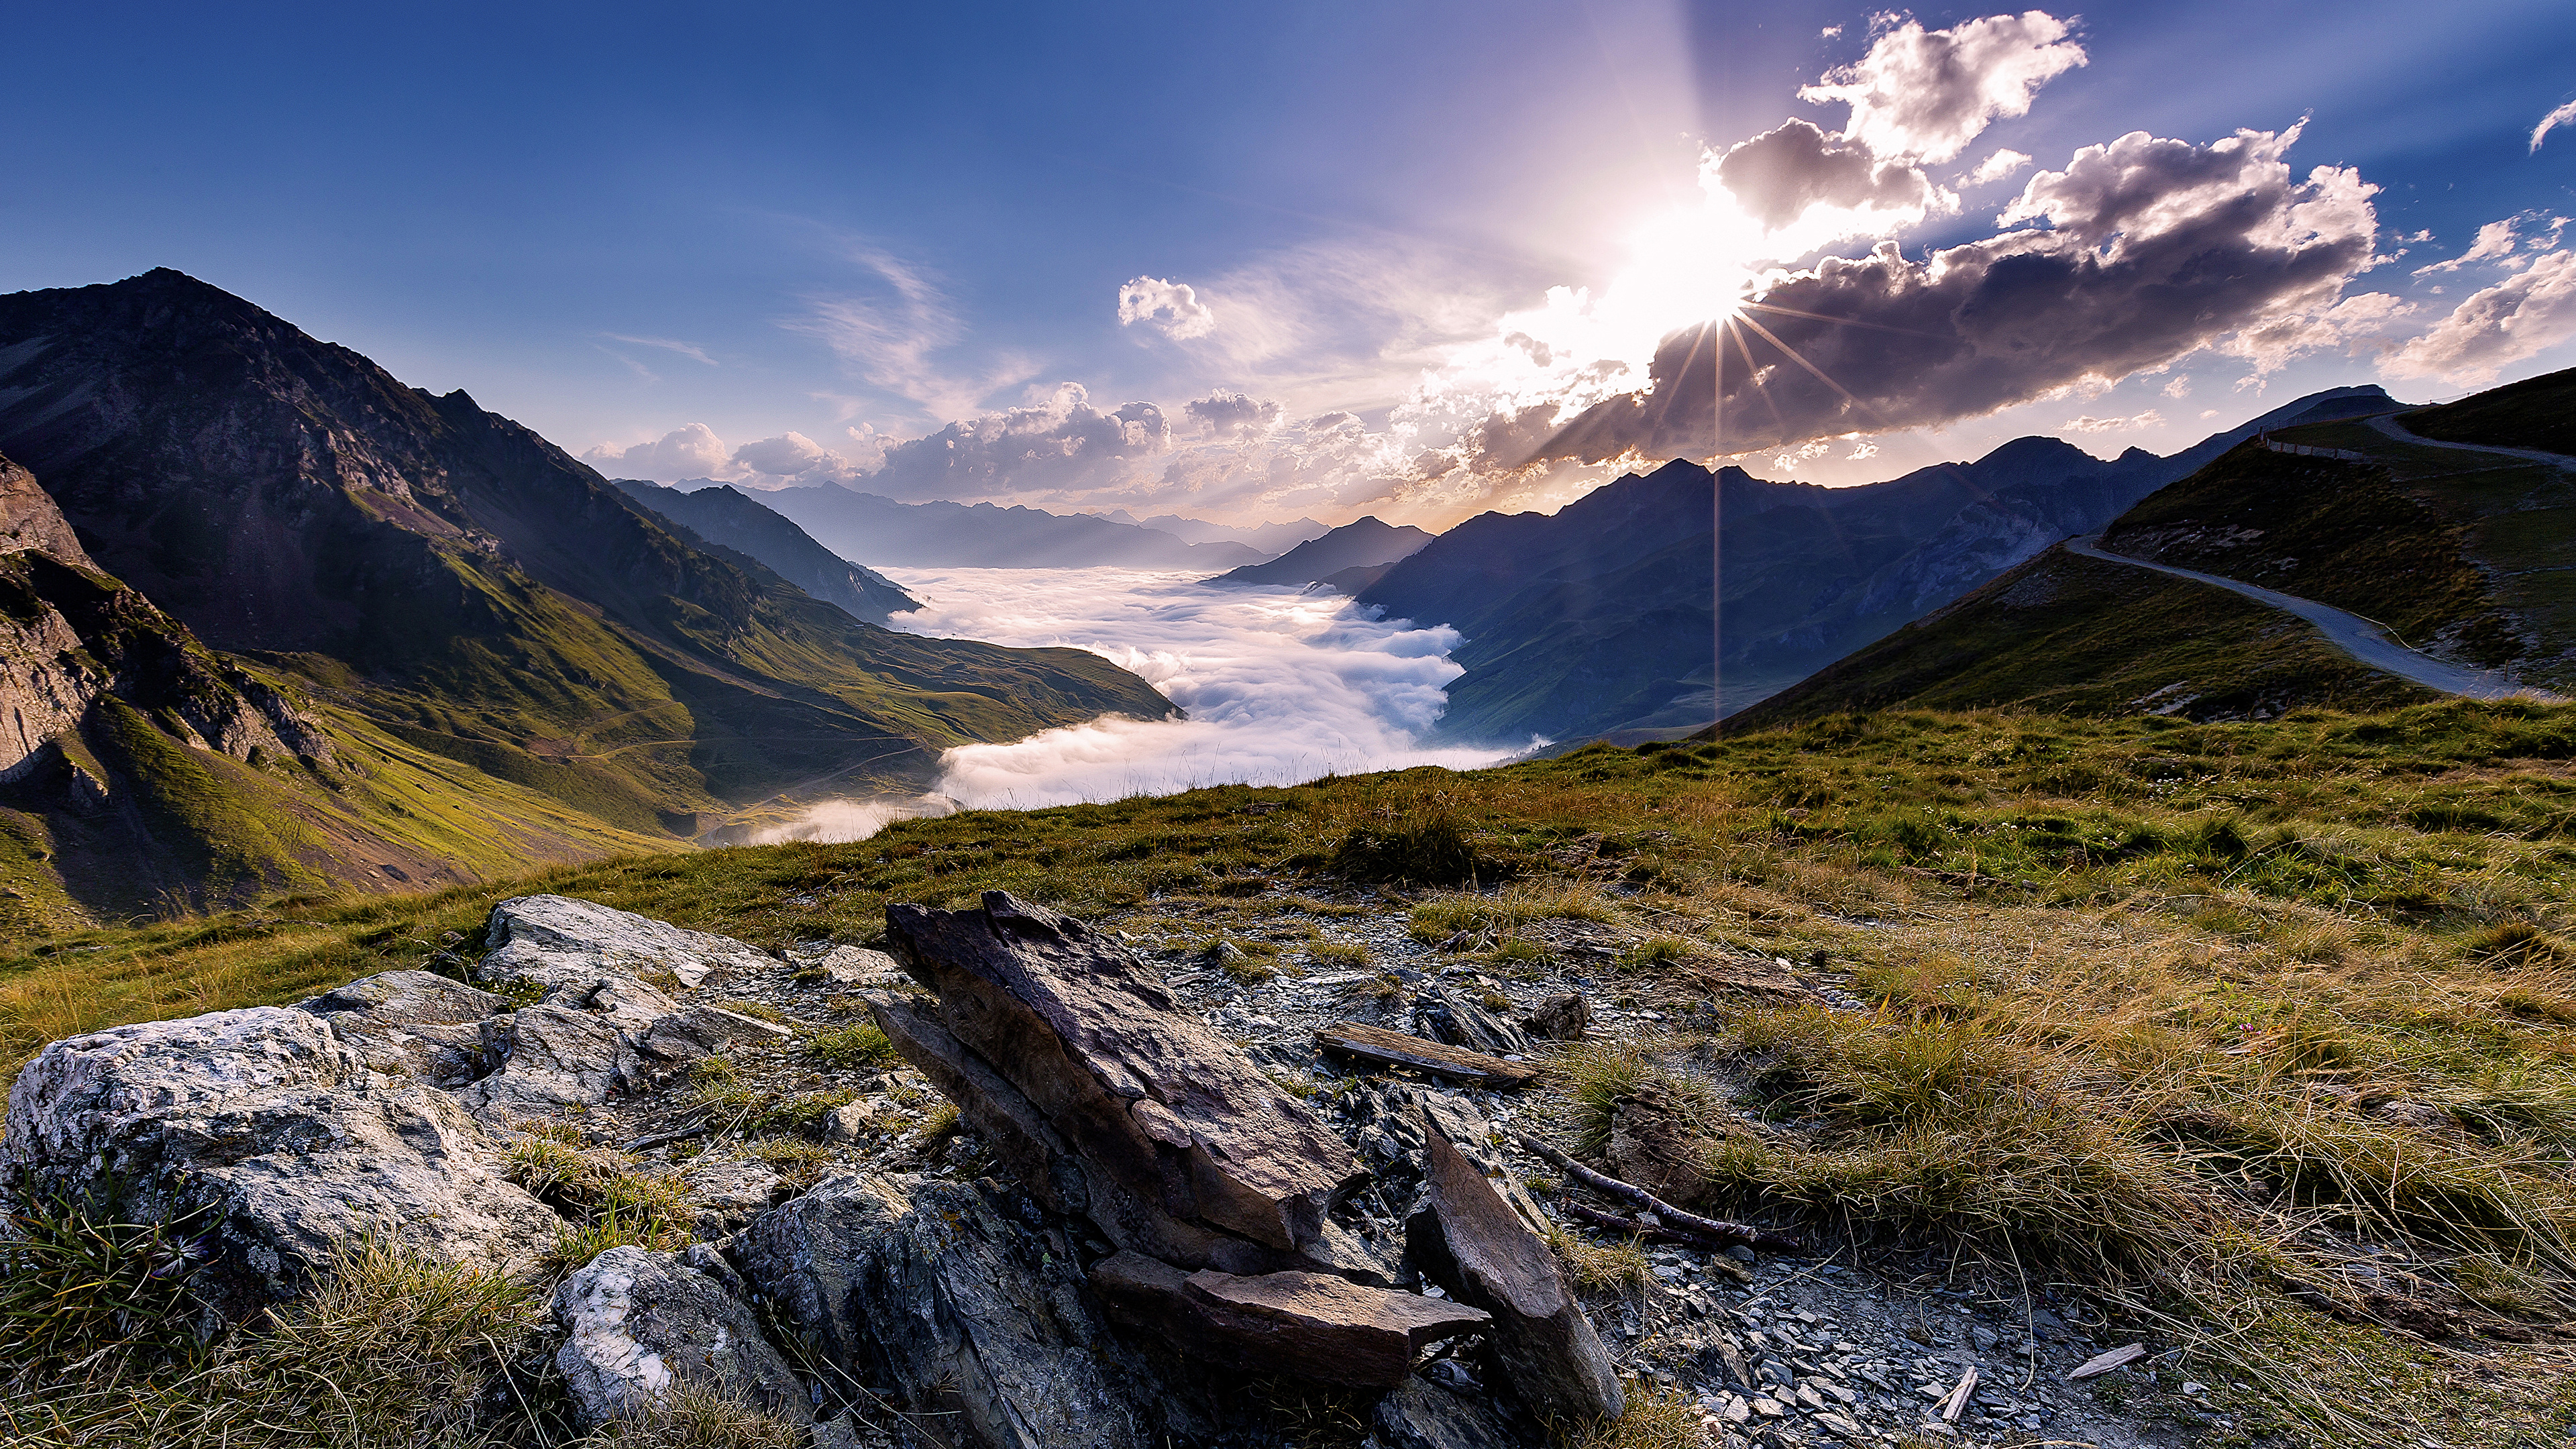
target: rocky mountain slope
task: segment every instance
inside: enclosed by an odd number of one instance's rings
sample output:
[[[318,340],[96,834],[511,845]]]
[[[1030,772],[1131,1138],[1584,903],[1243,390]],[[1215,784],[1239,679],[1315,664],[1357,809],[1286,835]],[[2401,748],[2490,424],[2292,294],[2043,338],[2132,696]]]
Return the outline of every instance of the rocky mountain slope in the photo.
[[[1028,507],[946,502],[906,503],[831,485],[778,490],[764,495],[764,502],[842,557],[858,563],[923,567],[1093,567],[1220,570],[1262,561],[1269,553],[1230,541],[1190,543],[1158,530],[1094,515],[1059,515]],[[683,480],[681,489],[704,486],[705,480]]]
[[[836,605],[864,622],[884,625],[891,614],[917,609],[920,604],[884,577],[831,553],[795,524],[729,485],[683,491],[643,480],[617,479],[611,483],[664,519],[681,527],[699,544],[724,556],[750,559],[778,573],[813,597]]]
[[[1678,732],[1759,699],[1974,588],[2061,538],[2097,530],[2138,499],[2225,451],[2237,439],[2300,418],[2349,416],[2396,406],[2375,386],[2316,393],[2165,459],[2137,450],[2103,461],[2055,438],[2020,438],[1971,463],[1938,465],[1884,483],[1837,489],[1769,482],[1730,468],[1718,477],[1683,461],[1597,490],[1553,515],[1482,515],[1453,529],[1361,591],[1359,601],[1417,621],[1452,623],[1468,637],[1454,656],[1469,672],[1452,685],[1443,731],[1460,738],[1578,740],[1625,730]]]
[[[1297,546],[1277,559],[1236,569],[1208,581],[1215,584],[1261,584],[1299,587],[1324,581],[1351,593],[1382,576],[1384,570],[1428,545],[1435,535],[1414,526],[1391,526],[1373,517],[1364,517]]]
[[[60,506],[91,560],[206,649],[309,699],[347,764],[404,781],[409,801],[336,807],[270,798],[173,731],[131,735],[181,801],[197,863],[176,881],[182,899],[204,889],[226,899],[298,878],[213,862],[292,857],[318,878],[360,884],[455,877],[693,835],[701,812],[726,812],[813,781],[854,776],[920,787],[940,749],[1120,712],[1159,717],[1169,704],[1134,676],[1080,650],[1016,650],[902,635],[860,623],[746,557],[722,558],[695,546],[551,444],[457,393],[434,398],[222,291],[166,269],[111,285],[0,296],[0,443]],[[32,802],[20,862],[62,894],[51,803]],[[355,837],[390,832],[405,845],[380,857]],[[483,816],[494,808],[531,824],[496,830]],[[71,575],[41,575],[61,596]]]
[[[2560,582],[2566,546],[2576,538],[2576,476],[2519,454],[2415,442],[2418,422],[2503,448],[2522,447],[2530,416],[2576,404],[2576,373],[2561,373],[2449,405],[2360,422],[2314,421],[2271,430],[2269,443],[2247,442],[2125,511],[2101,532],[2100,550],[2235,580],[2356,613],[2433,658],[2560,692],[2576,685],[2576,605]],[[2053,549],[1939,611],[1845,658],[1727,722],[1729,731],[1895,704],[1952,708],[2012,704],[2061,712],[2178,714],[2195,719],[2263,718],[2306,704],[2373,708],[2424,693],[2355,662],[2294,617],[2210,587]]]

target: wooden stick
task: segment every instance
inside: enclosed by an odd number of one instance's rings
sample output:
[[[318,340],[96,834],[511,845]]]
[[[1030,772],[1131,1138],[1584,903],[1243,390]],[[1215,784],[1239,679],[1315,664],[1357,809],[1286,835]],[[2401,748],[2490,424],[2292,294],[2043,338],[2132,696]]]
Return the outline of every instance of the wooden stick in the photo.
[[[1940,1411],[1943,1421],[1955,1423],[1963,1411],[1969,1398],[1979,1381],[1980,1375],[1976,1367],[1970,1366],[1965,1371],[1959,1383],[1941,1405]]]
[[[1585,1166],[1559,1150],[1522,1133],[1515,1139],[1523,1146],[1585,1185],[1653,1214],[1667,1227],[1713,1239],[1779,1251],[1802,1252],[1804,1245],[1799,1238],[1746,1224],[1703,1217],[1680,1210],[1640,1187],[1607,1176]]]
[[[1567,1201],[1558,1205],[1579,1220],[1607,1230],[1650,1240],[1675,1242],[1696,1247],[1709,1247],[1708,1240],[1698,1235],[1685,1233],[1663,1224],[1629,1218],[1583,1204]],[[1750,1283],[1753,1275],[1741,1265],[1719,1255],[1709,1259],[1709,1266],[1740,1283]]]
[[[1337,1022],[1318,1029],[1313,1036],[1321,1049],[1329,1053],[1378,1065],[1399,1066],[1474,1085],[1503,1090],[1517,1090],[1539,1077],[1541,1068],[1525,1062],[1509,1062],[1491,1056],[1355,1022]]]

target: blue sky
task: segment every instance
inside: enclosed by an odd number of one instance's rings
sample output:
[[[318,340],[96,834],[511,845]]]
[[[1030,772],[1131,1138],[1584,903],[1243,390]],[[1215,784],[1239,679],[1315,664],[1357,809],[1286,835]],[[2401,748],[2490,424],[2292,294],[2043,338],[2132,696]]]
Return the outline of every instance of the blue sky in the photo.
[[[2371,380],[2418,399],[2576,363],[2576,226],[2576,124],[2531,147],[2533,128],[2576,96],[2576,14],[2562,4],[2157,4],[2054,11],[1975,31],[1991,8],[1922,8],[1905,20],[1836,5],[1479,4],[1021,7],[18,6],[10,124],[0,134],[0,289],[87,284],[169,264],[229,288],[427,388],[462,388],[616,473],[841,482],[875,491],[1234,518],[1379,514],[1439,525],[1482,506],[1549,506],[1642,458],[1728,446],[1671,401],[1688,359],[1657,372],[1654,336],[1705,321],[1713,294],[1851,299],[1861,272],[1816,276],[1826,255],[1926,270],[1940,248],[2004,269],[2031,261],[2005,231],[2101,232],[2096,254],[2140,249],[2152,229],[2203,269],[2247,269],[2194,306],[2221,311],[2151,347],[2140,282],[2095,277],[2070,301],[2113,331],[2023,375],[1993,357],[1917,364],[1857,339],[1917,337],[1944,299],[1914,270],[1908,324],[1805,341],[1774,328],[1834,381],[1817,383],[1748,333],[1743,356],[1778,375],[1727,404],[1754,472],[1851,483],[2057,431],[2098,452],[2174,448],[2305,390]],[[1797,119],[1824,137],[1814,165],[1873,165],[1878,201],[1818,247],[1782,256],[1713,241],[1701,165]],[[1967,113],[1903,119],[1904,49],[1971,35],[1996,81]],[[2124,185],[2173,187],[2113,220],[2070,161],[2132,132],[2188,146],[2101,152]],[[1879,118],[1800,88],[1877,63]],[[2236,194],[2274,209],[2204,251],[2196,231]],[[2242,127],[2274,136],[2264,181],[2250,152],[2211,150]],[[1763,239],[1779,249],[1830,231],[1811,212]],[[2006,227],[1997,218],[2049,173],[2071,176]],[[2005,149],[2032,159],[1982,183],[1961,179]],[[2037,314],[2024,324],[2055,345],[2083,330]]]

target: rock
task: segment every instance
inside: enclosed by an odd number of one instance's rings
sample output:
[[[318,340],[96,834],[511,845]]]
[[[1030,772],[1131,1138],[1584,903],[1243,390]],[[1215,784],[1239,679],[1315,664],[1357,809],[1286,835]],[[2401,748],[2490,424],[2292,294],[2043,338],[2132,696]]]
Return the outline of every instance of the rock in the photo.
[[[591,902],[551,894],[508,899],[495,905],[486,924],[487,954],[474,970],[477,980],[549,991],[562,986],[585,990],[605,975],[627,975],[650,981],[665,971],[689,989],[720,981],[729,973],[760,970],[774,964],[769,956],[730,938],[695,932]]]
[[[666,1061],[691,1061],[737,1046],[779,1047],[793,1040],[791,1028],[714,1006],[694,1004],[657,1019],[634,1041],[639,1052]]]
[[[1435,986],[1418,993],[1414,1010],[1429,1035],[1442,1043],[1497,1057],[1528,1052],[1529,1042],[1521,1029],[1457,995]]]
[[[431,972],[407,969],[364,978],[297,1004],[296,1009],[321,1017],[370,1069],[392,1075],[408,1075],[440,1088],[462,1087],[489,1070],[481,1023],[510,1007],[506,999]]]
[[[1584,1035],[1591,1021],[1590,1007],[1582,996],[1572,993],[1562,993],[1547,997],[1523,1018],[1523,1026],[1531,1035],[1556,1040],[1580,1040]]]
[[[1453,1296],[1494,1316],[1488,1336],[1514,1394],[1538,1416],[1574,1419],[1617,1418],[1626,1400],[1609,1356],[1566,1284],[1554,1254],[1466,1157],[1439,1132],[1432,1132],[1426,1154],[1426,1206],[1409,1223],[1408,1247],[1416,1264]]]
[[[2454,1120],[2449,1113],[2429,1103],[2394,1098],[2370,1109],[2370,1115],[2392,1124],[2422,1130],[2431,1130],[2453,1125]]]
[[[925,1179],[850,1174],[834,1177],[754,1221],[732,1242],[732,1259],[811,1358],[836,1370],[820,1379],[831,1407],[941,1415],[942,1438],[989,1449],[1138,1449],[1205,1438],[1208,1426],[1115,1337],[1081,1275],[1069,1242],[1013,1222],[983,1187]]]
[[[1092,1267],[1091,1279],[1120,1321],[1155,1332],[1186,1356],[1245,1371],[1282,1373],[1315,1381],[1369,1387],[1392,1387],[1408,1377],[1414,1355],[1424,1344],[1483,1327],[1490,1319],[1483,1311],[1416,1295],[1356,1285],[1337,1277],[1305,1271],[1239,1276],[1207,1270],[1189,1274],[1136,1253],[1122,1252]]]
[[[753,1312],[716,1283],[669,1255],[629,1245],[611,1248],[565,1280],[554,1293],[553,1316],[568,1335],[555,1357],[585,1430],[614,1419],[636,1417],[667,1401],[674,1384],[691,1384],[721,1391],[739,1401],[802,1424],[811,1415],[807,1395],[787,1362],[762,1334]]]
[[[1133,1198],[1176,1220],[1278,1249],[1296,1249],[1316,1239],[1329,1206],[1363,1175],[1358,1159],[1303,1104],[1265,1076],[1242,1050],[1189,1013],[1121,945],[1085,924],[999,892],[985,892],[983,910],[950,912],[899,904],[888,907],[889,942],[906,969],[941,996],[939,1025],[961,1046],[1012,1085],[1087,1167],[1117,1180]]]
[[[1344,1021],[1330,1024],[1315,1031],[1316,1044],[1327,1053],[1374,1065],[1404,1067],[1454,1081],[1499,1090],[1515,1090],[1531,1083],[1540,1073],[1535,1065],[1508,1061],[1469,1050],[1360,1023]]]
[[[606,1102],[613,1092],[646,1085],[639,1057],[627,1038],[610,1019],[575,1008],[549,1004],[530,1007],[485,1023],[484,1050],[500,1066],[457,1093],[460,1099],[485,1122],[500,1126],[518,1119],[554,1117],[569,1107],[585,1108]]]
[[[819,943],[828,948],[818,952],[791,949],[790,958],[798,965],[800,979],[808,972],[818,972],[832,984],[847,986],[886,985],[900,978],[902,968],[891,956],[882,951],[862,947]]]
[[[1409,1378],[1378,1402],[1372,1414],[1373,1443],[1385,1449],[1519,1449],[1536,1441],[1517,1432],[1490,1403],[1456,1394],[1417,1377]]]
[[[764,1163],[746,1159],[700,1156],[683,1165],[680,1175],[687,1200],[700,1211],[696,1229],[702,1238],[717,1238],[739,1227],[771,1206],[786,1186],[778,1174]]]
[[[122,1027],[54,1042],[21,1070],[12,1089],[5,1134],[0,1134],[0,1186],[20,1196],[67,1191],[97,1196],[124,1221],[185,1221],[213,1256],[197,1281],[214,1317],[236,1321],[297,1292],[336,1250],[369,1238],[441,1261],[507,1272],[528,1271],[553,1244],[562,1220],[506,1177],[505,1162],[448,1093],[373,1073],[323,1016],[272,1006]]]

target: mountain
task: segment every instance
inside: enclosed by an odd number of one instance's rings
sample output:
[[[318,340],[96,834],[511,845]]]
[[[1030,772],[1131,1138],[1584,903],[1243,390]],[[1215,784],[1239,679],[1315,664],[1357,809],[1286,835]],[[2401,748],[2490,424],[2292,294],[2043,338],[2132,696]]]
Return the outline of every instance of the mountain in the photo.
[[[892,613],[916,610],[920,604],[887,579],[830,552],[789,520],[728,485],[685,492],[644,480],[616,479],[612,484],[668,521],[686,530],[693,541],[726,558],[756,560],[815,598],[836,605],[857,619],[883,626]]]
[[[1097,517],[1168,533],[1189,543],[1236,542],[1273,557],[1330,531],[1329,525],[1307,518],[1242,527],[1225,525],[1168,514],[1139,519],[1124,510],[1112,510]]]
[[[906,503],[829,484],[768,492],[763,500],[839,556],[859,563],[901,567],[1120,567],[1142,569],[1224,569],[1264,560],[1269,554],[1234,542],[1188,543],[1165,532],[1091,515],[1058,515],[1027,507],[947,502]],[[684,480],[687,489],[706,480]]]
[[[1218,584],[1255,584],[1299,587],[1343,577],[1354,571],[1380,570],[1416,553],[1436,536],[1414,526],[1391,526],[1373,517],[1365,517],[1300,544],[1278,559],[1238,568],[1207,582]]]
[[[2318,419],[2269,429],[2269,442],[2246,442],[2126,510],[2101,533],[2102,560],[2053,549],[1726,721],[1729,733],[1858,709],[2010,705],[2061,713],[2172,713],[2199,720],[2269,717],[2300,706],[2371,708],[2430,696],[2413,685],[2360,665],[2295,616],[2214,587],[2118,562],[2126,557],[2194,570],[2330,605],[2380,623],[2409,646],[2448,662],[2561,692],[2576,692],[2576,601],[2562,586],[2566,540],[2576,536],[2576,482],[2558,468],[2512,455],[2426,447],[2408,436],[2420,426],[2444,428],[2454,442],[2522,448],[2550,418],[2576,413],[2576,370],[2436,407],[2361,422]]]
[[[232,295],[164,269],[111,285],[0,295],[0,446],[42,484],[120,604],[83,603],[69,581],[38,570],[29,583],[80,634],[82,616],[147,618],[215,678],[242,677],[300,699],[332,751],[318,772],[268,751],[258,769],[215,749],[183,708],[110,706],[137,768],[157,771],[174,850],[191,861],[178,904],[256,896],[286,875],[219,865],[277,849],[317,876],[359,885],[472,879],[546,860],[673,845],[718,817],[825,786],[921,789],[942,749],[1120,713],[1159,718],[1170,706],[1136,677],[1080,650],[1020,650],[903,635],[861,623],[750,559],[702,550],[550,443],[458,392],[434,397]],[[38,874],[63,875],[51,839],[69,827],[69,795],[21,796],[0,846]],[[63,650],[59,632],[20,645],[22,671]],[[282,742],[288,730],[236,685]]]
[[[1551,515],[1482,515],[1451,530],[1361,590],[1359,601],[1423,623],[1449,623],[1467,637],[1452,657],[1468,671],[1450,686],[1443,732],[1455,738],[1576,740],[1624,732],[1682,732],[1757,701],[1991,579],[2059,539],[2098,530],[2131,504],[2256,432],[2305,420],[2391,410],[2399,405],[2372,387],[2337,389],[2306,397],[2167,458],[2137,450],[2103,461],[2055,438],[2017,438],[1974,462],[1936,465],[1881,483],[1840,489],[1760,480],[1731,467],[1716,477],[1686,461],[1616,481]]]

